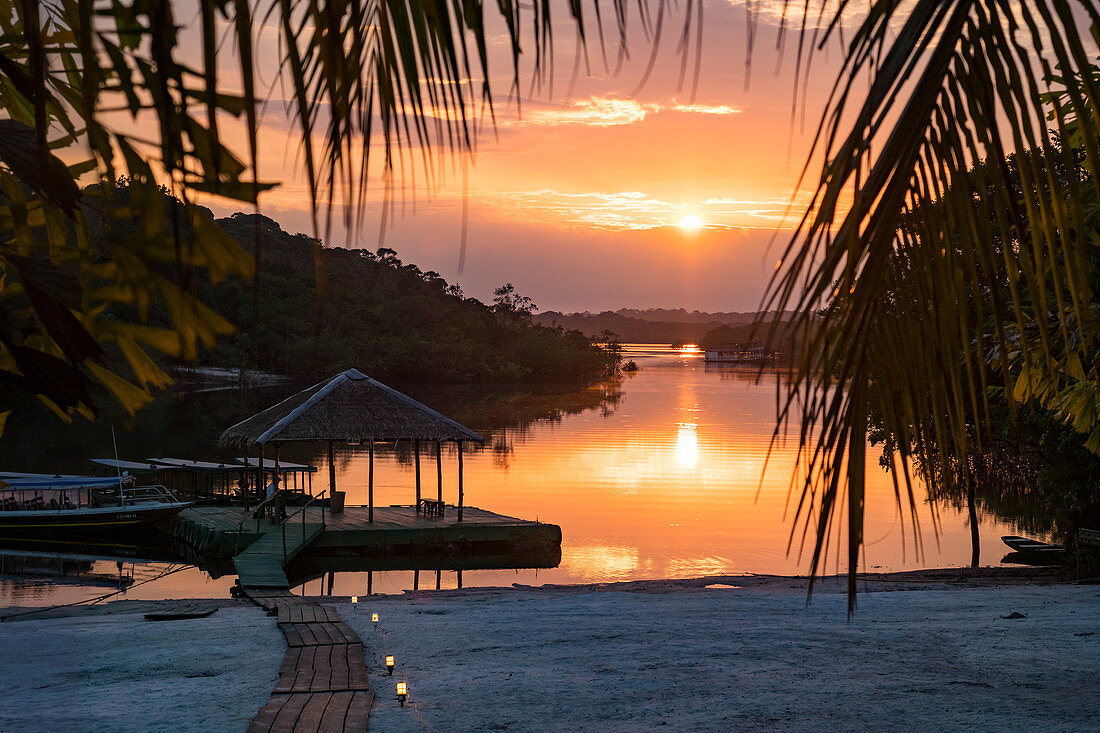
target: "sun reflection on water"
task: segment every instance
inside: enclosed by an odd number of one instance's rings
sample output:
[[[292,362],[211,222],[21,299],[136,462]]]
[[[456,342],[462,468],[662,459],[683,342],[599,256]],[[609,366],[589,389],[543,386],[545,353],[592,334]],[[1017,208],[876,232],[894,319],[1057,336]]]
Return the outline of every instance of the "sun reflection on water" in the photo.
[[[639,551],[637,547],[632,547],[601,545],[569,546],[562,547],[562,562],[572,566],[583,580],[621,579],[632,576],[639,568]]]
[[[677,436],[676,452],[679,465],[685,467],[693,467],[697,464],[698,458],[698,445],[697,424],[680,423],[678,427]]]

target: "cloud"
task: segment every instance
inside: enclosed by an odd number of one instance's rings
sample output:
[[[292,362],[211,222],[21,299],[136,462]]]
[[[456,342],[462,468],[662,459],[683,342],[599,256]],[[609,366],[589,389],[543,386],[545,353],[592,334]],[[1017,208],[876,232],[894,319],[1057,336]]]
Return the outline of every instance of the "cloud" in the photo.
[[[709,115],[728,115],[739,114],[743,110],[727,105],[712,105],[694,104],[677,104],[669,108],[673,111],[685,113]]]
[[[545,189],[541,190],[501,192],[487,195],[485,199],[496,213],[499,220],[518,220],[553,225],[612,231],[642,230],[676,226],[683,216],[690,214],[700,217],[706,229],[774,229],[788,223],[788,200],[779,198],[745,199],[707,199],[699,201],[674,201],[653,197],[638,191],[573,193]]]
[[[609,97],[593,96],[587,99],[577,100],[567,104],[553,105],[546,103],[537,103],[526,108],[519,119],[498,122],[499,127],[579,125],[583,126],[608,127],[636,124],[643,122],[651,115],[669,111],[688,114],[717,115],[730,115],[740,113],[740,109],[727,105],[681,104],[673,100],[671,104],[665,104]]]
[[[633,124],[644,121],[647,114],[660,108],[655,105],[641,104],[635,100],[619,99],[593,96],[586,100],[578,100],[566,105],[541,105],[527,110],[519,120],[498,122],[501,127],[526,125],[541,126],[576,125],[606,127]]]
[[[827,29],[833,22],[840,7],[844,25],[850,26],[860,24],[867,16],[866,4],[847,3],[843,4],[829,3],[806,4],[787,0],[725,0],[729,6],[735,8],[744,8],[753,13],[758,20],[768,25],[777,26],[784,24],[787,30],[797,33],[804,27],[807,31]],[[891,28],[899,28],[917,3],[916,0],[898,0],[896,8],[890,22]]]

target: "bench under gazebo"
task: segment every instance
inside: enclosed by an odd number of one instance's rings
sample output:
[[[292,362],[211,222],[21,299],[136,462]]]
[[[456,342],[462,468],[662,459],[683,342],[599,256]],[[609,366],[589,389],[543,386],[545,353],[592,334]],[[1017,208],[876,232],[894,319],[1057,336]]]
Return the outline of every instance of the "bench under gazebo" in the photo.
[[[368,521],[373,522],[374,496],[374,448],[376,443],[412,442],[414,449],[417,513],[424,512],[430,516],[442,516],[444,506],[442,488],[442,443],[455,442],[458,448],[458,488],[457,519],[462,522],[464,499],[463,476],[463,444],[468,442],[483,443],[484,439],[476,433],[417,401],[353,369],[348,370],[302,391],[225,430],[218,441],[221,446],[243,449],[249,453],[258,447],[260,462],[264,461],[265,448],[269,446],[274,450],[275,470],[278,471],[279,446],[288,442],[326,442],[328,446],[329,475],[331,491],[336,491],[335,460],[335,443],[366,445],[369,453],[368,492]],[[421,444],[425,442],[434,445],[437,470],[437,495],[434,501],[421,496]]]

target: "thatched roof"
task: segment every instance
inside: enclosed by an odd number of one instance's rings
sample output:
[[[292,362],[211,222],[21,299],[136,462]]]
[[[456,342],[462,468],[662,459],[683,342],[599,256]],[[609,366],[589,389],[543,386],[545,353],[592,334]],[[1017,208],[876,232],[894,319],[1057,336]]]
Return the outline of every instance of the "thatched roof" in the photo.
[[[481,436],[411,398],[368,377],[355,369],[351,369],[313,386],[227,429],[221,436],[219,444],[223,446],[244,446],[292,441],[389,441],[415,439],[445,441],[469,441],[484,442]]]

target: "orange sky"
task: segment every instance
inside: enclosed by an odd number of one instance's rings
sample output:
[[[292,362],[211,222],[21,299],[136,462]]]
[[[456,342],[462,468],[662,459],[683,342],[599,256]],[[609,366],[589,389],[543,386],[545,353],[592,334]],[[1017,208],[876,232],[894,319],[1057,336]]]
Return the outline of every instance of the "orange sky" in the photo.
[[[469,178],[469,230],[465,268],[460,274],[461,173],[452,173],[435,192],[405,178],[405,205],[386,232],[386,246],[396,249],[400,258],[459,283],[468,294],[488,301],[495,286],[510,281],[543,310],[598,310],[621,307],[681,307],[720,310],[755,310],[798,207],[783,222],[826,93],[835,73],[836,50],[819,57],[806,101],[807,126],[792,120],[794,48],[790,42],[783,57],[775,51],[776,25],[766,12],[759,22],[750,86],[745,89],[746,21],[742,1],[710,0],[705,3],[702,63],[696,98],[691,101],[690,69],[686,88],[679,88],[678,21],[667,26],[653,75],[634,97],[648,58],[648,46],[636,21],[631,42],[632,57],[616,77],[604,72],[597,45],[590,46],[591,76],[580,75],[568,96],[574,54],[574,34],[563,14],[556,28],[559,41],[553,95],[546,86],[522,103],[522,116],[506,98],[511,73],[501,38],[496,43],[497,134],[486,124]],[[262,134],[261,179],[284,181],[263,199],[261,211],[292,231],[312,232],[305,181],[295,170],[297,145],[281,115],[268,112]],[[328,245],[376,248],[381,186],[374,186],[367,227],[355,242],[338,229],[327,238]],[[704,228],[688,232],[677,225],[686,214],[700,217]],[[237,208],[214,203],[219,216]]]

